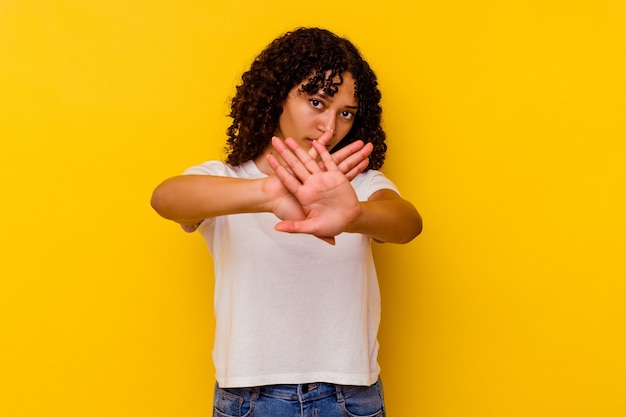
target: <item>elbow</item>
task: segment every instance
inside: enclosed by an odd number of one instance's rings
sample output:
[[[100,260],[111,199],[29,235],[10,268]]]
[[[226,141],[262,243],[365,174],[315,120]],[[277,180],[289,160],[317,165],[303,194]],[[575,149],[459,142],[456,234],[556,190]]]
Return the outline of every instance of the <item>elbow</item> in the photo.
[[[415,214],[413,221],[412,234],[411,240],[420,235],[423,229],[423,224],[421,215],[416,211]]]
[[[150,202],[152,208],[161,216],[167,219],[171,219],[171,203],[170,205],[171,197],[171,193],[168,189],[167,182],[167,181],[161,184],[153,191]]]
[[[421,234],[423,226],[420,214],[413,207],[411,212],[402,217],[402,223],[388,229],[393,231],[391,235],[377,237],[373,237],[373,240],[378,243],[384,243],[405,244],[410,242],[416,238],[417,236]]]
[[[404,239],[398,243],[404,244],[410,242],[415,238],[420,235],[423,229],[423,224],[421,216],[414,208],[414,213],[410,216],[410,220],[406,223],[406,233]]]

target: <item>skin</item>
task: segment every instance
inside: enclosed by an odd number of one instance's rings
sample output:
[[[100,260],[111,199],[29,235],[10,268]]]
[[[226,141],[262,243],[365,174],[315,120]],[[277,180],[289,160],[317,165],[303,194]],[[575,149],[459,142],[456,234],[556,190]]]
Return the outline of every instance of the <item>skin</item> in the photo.
[[[365,202],[360,202],[350,182],[338,167],[334,159],[321,143],[314,142],[313,146],[321,157],[321,165],[314,160],[293,140],[288,138],[285,143],[275,136],[273,145],[287,164],[289,169],[284,166],[272,155],[268,155],[268,161],[283,183],[299,202],[305,215],[305,219],[283,220],[275,226],[276,230],[293,233],[308,233],[320,237],[330,243],[334,243],[333,237],[343,232],[367,234],[378,242],[407,243],[419,234],[422,228],[421,218],[412,204],[391,190],[378,190]]]
[[[328,149],[332,149],[341,139],[347,135],[352,127],[358,107],[358,103],[355,94],[355,82],[350,73],[345,73],[343,82],[336,93],[331,97],[320,91],[315,94],[302,93],[298,91],[299,85],[292,89],[283,105],[283,110],[279,118],[279,125],[275,135],[281,139],[292,138],[301,147],[308,150],[312,149],[312,142],[329,131],[332,135],[325,144]],[[265,156],[272,151],[271,145],[264,153],[255,159],[256,166],[266,174],[270,175],[274,171],[268,166]]]
[[[403,243],[409,242],[421,232],[422,226],[421,218],[413,205],[391,190],[378,190],[365,202],[359,202],[349,182],[367,168],[367,158],[372,150],[372,145],[357,141],[332,154],[328,152],[347,135],[354,122],[358,104],[355,97],[355,84],[351,75],[346,73],[337,93],[332,98],[320,92],[314,94],[300,93],[297,86],[292,89],[284,103],[275,139],[254,161],[257,166],[268,177],[254,180],[198,175],[176,176],[165,181],[155,189],[151,202],[153,207],[161,216],[179,223],[188,231],[193,231],[202,220],[216,216],[239,213],[272,212],[281,220],[276,226],[276,230],[291,233],[309,233],[334,245],[334,236],[344,232],[365,234],[380,242]]]

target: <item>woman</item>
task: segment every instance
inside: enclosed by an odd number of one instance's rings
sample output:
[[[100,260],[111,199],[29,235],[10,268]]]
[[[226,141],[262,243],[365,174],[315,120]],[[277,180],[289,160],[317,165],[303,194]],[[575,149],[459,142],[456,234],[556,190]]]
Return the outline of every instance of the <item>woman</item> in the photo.
[[[380,93],[374,73],[351,42],[321,28],[301,28],[275,39],[256,59],[244,75],[231,104],[232,124],[228,130],[227,161],[208,161],[164,182],[155,189],[151,204],[160,215],[181,224],[186,231],[198,230],[207,242],[215,264],[215,298],[216,332],[213,355],[217,380],[214,403],[214,416],[384,416],[384,405],[377,360],[380,305],[378,284],[371,251],[371,242],[408,243],[421,232],[421,218],[411,203],[401,198],[395,185],[377,170],[383,165],[386,147],[381,121]]]

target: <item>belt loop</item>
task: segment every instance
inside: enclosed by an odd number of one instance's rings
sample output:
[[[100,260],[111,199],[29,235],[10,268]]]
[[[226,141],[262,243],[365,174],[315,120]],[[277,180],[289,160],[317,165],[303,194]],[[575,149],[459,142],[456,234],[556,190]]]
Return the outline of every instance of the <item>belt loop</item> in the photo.
[[[253,388],[251,394],[251,401],[257,401],[260,395],[260,387],[258,386],[254,387]]]
[[[335,384],[337,400],[339,403],[343,403],[344,402],[343,387],[342,385],[336,384]]]

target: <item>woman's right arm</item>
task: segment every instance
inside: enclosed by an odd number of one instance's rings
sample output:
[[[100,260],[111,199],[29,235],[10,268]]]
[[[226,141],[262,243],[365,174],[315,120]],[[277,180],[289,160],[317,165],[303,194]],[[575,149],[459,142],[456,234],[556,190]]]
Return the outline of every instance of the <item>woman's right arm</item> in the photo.
[[[257,179],[243,179],[228,177],[205,175],[180,175],[165,180],[154,190],[150,203],[157,213],[163,217],[181,224],[187,231],[194,231],[198,223],[206,219],[222,215],[261,212],[272,212],[282,220],[301,220],[305,218],[301,205],[275,175]],[[334,153],[333,157],[339,168],[350,180],[354,178],[367,167],[368,157],[372,150],[372,145],[357,141]],[[323,143],[331,136],[329,135],[319,142]]]
[[[302,212],[298,203],[274,176],[258,179],[243,179],[205,175],[181,175],[167,179],[154,190],[150,203],[157,213],[163,217],[186,226],[194,225],[207,218],[230,214],[261,212],[273,212],[281,218],[302,217]]]

